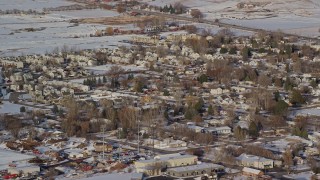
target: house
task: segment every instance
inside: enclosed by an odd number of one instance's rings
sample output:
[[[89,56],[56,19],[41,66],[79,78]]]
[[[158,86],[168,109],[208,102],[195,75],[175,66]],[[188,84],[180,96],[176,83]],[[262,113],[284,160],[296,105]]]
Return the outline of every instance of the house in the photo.
[[[263,175],[264,173],[261,171],[253,168],[245,167],[244,167],[242,171],[242,173],[243,175],[248,177],[257,178]]]
[[[103,150],[106,152],[111,152],[113,150],[113,146],[109,144],[105,143],[104,145],[102,142],[95,142],[93,146],[95,151],[98,152],[103,152]]]
[[[224,166],[219,165],[210,163],[203,163],[199,164],[179,167],[169,168],[167,171],[167,175],[174,177],[182,177],[180,178],[187,177],[191,177],[203,175],[208,174],[208,175],[215,174],[215,175],[218,173],[224,172]]]
[[[1,60],[0,62],[2,66],[15,66],[17,68],[23,68],[24,66],[23,62],[19,61],[15,61],[2,59]]]
[[[153,146],[153,144],[155,148],[163,149],[168,148],[173,148],[186,147],[187,145],[188,144],[184,141],[180,140],[174,140],[170,138],[167,138],[162,141],[155,139],[146,139],[144,140],[146,145],[149,146]]]
[[[299,165],[303,165],[304,164],[304,160],[300,157],[299,156],[295,156],[293,160],[294,162],[294,164]]]
[[[259,169],[266,169],[273,168],[274,166],[274,160],[265,158],[263,157],[258,156],[250,155],[243,153],[238,157],[236,158],[240,166],[251,167]]]
[[[69,155],[67,156],[72,159],[76,159],[83,158],[85,153],[84,152],[83,150],[79,149],[67,149],[66,148],[65,153]]]
[[[227,126],[224,126],[220,127],[211,127],[206,129],[206,131],[213,134],[214,135],[227,135],[231,134],[231,128]]]
[[[140,172],[145,173],[151,175],[159,175],[161,170],[161,169],[166,168],[181,166],[195,165],[197,162],[197,156],[191,155],[182,155],[178,153],[174,153],[176,154],[171,154],[155,156],[155,158],[153,159],[147,160],[137,161],[134,163],[135,167],[139,173]]]

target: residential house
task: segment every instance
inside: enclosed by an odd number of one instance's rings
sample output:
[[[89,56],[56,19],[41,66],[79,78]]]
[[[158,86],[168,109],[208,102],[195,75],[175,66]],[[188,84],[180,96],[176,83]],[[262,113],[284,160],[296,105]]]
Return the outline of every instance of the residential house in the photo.
[[[251,167],[259,169],[266,169],[273,168],[274,166],[274,160],[265,158],[263,157],[258,156],[250,155],[243,153],[243,154],[236,158],[238,162],[239,165],[247,167]]]
[[[253,168],[245,167],[244,167],[242,171],[242,174],[245,176],[249,177],[254,178],[254,179],[259,177],[263,175],[264,173],[261,171]]]
[[[231,128],[227,126],[224,126],[220,127],[214,127],[206,128],[206,131],[213,134],[214,135],[227,135],[231,134]]]
[[[104,152],[102,151],[108,152],[112,152],[113,148],[113,146],[107,143],[103,144],[102,142],[95,142],[93,146],[95,151],[98,152]]]

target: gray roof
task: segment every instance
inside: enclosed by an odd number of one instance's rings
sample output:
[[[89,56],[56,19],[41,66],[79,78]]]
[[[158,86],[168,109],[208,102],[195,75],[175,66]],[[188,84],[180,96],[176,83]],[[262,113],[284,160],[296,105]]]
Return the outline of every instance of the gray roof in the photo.
[[[224,166],[216,164],[208,163],[201,163],[201,164],[186,166],[177,167],[173,168],[169,168],[168,171],[182,172],[189,171],[200,171],[206,169],[224,169]]]
[[[263,157],[258,156],[250,155],[244,153],[242,154],[238,157],[236,159],[241,161],[252,162],[264,162],[273,161],[272,159],[268,159]]]

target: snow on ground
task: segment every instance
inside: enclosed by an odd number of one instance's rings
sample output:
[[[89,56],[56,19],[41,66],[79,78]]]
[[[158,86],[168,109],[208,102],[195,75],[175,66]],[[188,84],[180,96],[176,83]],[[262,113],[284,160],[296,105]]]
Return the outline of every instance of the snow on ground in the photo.
[[[291,112],[290,117],[294,117],[299,115],[308,116],[306,115],[315,116],[320,116],[320,109],[316,108],[308,108],[310,109],[305,109],[293,111]]]
[[[57,47],[61,48],[62,46],[66,45],[73,48],[80,49],[111,48],[121,45],[129,45],[118,41],[128,40],[132,37],[128,35],[113,37],[90,37],[90,34],[95,34],[97,30],[105,30],[108,26],[96,24],[82,24],[76,25],[68,21],[72,19],[88,17],[94,18],[97,17],[110,17],[120,15],[116,12],[108,10],[96,9],[89,10],[83,9],[85,10],[63,11],[57,11],[44,15],[0,15],[0,56],[16,56],[24,54],[41,54],[52,51]],[[32,9],[37,9],[45,7],[56,7],[62,5],[68,5],[69,3],[64,0],[51,1],[47,0],[26,0],[17,4],[24,4],[30,1],[30,4],[26,5]],[[18,9],[19,9],[14,2],[18,0],[14,0],[6,3],[0,2],[0,9],[10,9],[11,5]],[[25,28],[34,28],[37,30],[35,31],[26,32]],[[45,4],[48,6],[41,6]]]
[[[6,113],[11,114],[15,114],[20,113],[20,107],[22,107],[22,105],[14,104],[7,101],[3,101],[2,103],[4,104],[0,105],[0,114],[4,114]]]
[[[30,159],[35,157],[34,156],[23,154],[11,151],[0,149],[0,170],[6,169],[8,168],[8,164],[12,163],[14,161],[18,161]]]
[[[0,10],[11,10],[15,9],[22,10],[26,10],[26,11],[30,9],[40,11],[40,13],[43,9],[44,8],[52,8],[62,6],[66,6],[76,4],[76,3],[71,2],[64,0],[1,0],[0,3]]]
[[[107,180],[105,179],[110,180],[130,180],[136,178],[138,179],[142,177],[142,174],[138,173],[117,173],[115,174],[105,174],[101,175],[100,173],[100,175],[98,174],[94,176],[90,177],[83,178],[83,180],[85,179],[86,180]]]
[[[83,9],[85,10],[79,10],[65,11],[53,12],[47,16],[50,17],[56,17],[64,19],[68,19],[83,18],[93,18],[106,17],[110,17],[117,16],[120,14],[115,11],[99,9],[87,9],[89,10]]]
[[[109,64],[107,65],[96,66],[90,67],[88,67],[84,68],[95,73],[96,74],[104,74],[108,72],[112,66],[116,66],[115,65]],[[129,66],[120,66],[126,71],[134,71],[145,70],[145,68],[144,67],[140,67],[132,65],[127,65]]]
[[[220,21],[249,27],[258,28],[269,30],[277,30],[279,29],[285,32],[290,33],[314,37],[320,36],[320,32],[318,31],[320,22],[320,0],[253,0],[249,1],[245,0],[196,0],[198,1],[190,0],[144,0],[142,1],[147,2],[152,5],[161,6],[173,4],[176,2],[180,2],[189,8],[199,9],[204,14],[204,18],[209,20],[220,19]],[[241,2],[246,2],[261,3],[251,8],[237,8],[237,5]]]
[[[304,172],[296,174],[284,175],[285,178],[297,180],[307,180],[311,179],[311,177],[314,173],[310,171],[306,172]]]

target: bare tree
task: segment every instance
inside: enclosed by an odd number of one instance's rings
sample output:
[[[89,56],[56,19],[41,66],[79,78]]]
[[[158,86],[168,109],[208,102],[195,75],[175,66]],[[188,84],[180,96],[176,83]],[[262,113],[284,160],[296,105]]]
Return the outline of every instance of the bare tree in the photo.
[[[177,2],[175,3],[174,3],[173,7],[175,10],[176,14],[181,14],[185,12],[186,10],[186,6],[184,6],[181,2]]]
[[[289,175],[290,170],[290,166],[294,165],[293,164],[293,160],[292,153],[290,149],[287,149],[282,155],[283,163]]]
[[[114,33],[114,29],[111,27],[107,27],[106,30],[106,34],[110,36],[112,36]]]
[[[185,28],[185,29],[189,34],[193,34],[197,32],[197,30],[196,26],[192,25],[187,25],[183,27]]]
[[[119,82],[119,78],[125,71],[121,66],[115,65],[114,67],[113,65],[107,73],[107,75],[111,77],[111,87],[114,88],[118,87]]]
[[[135,129],[140,117],[140,110],[136,108],[132,107],[124,107],[118,111],[118,116],[121,123],[121,127],[126,131],[128,132],[130,130]]]
[[[192,9],[190,15],[194,18],[199,18],[197,19],[203,18],[203,15],[201,11],[197,9],[193,9],[193,11]]]
[[[261,74],[258,78],[258,84],[259,84],[264,87],[270,86],[272,82],[271,79],[271,78],[264,74]]]

